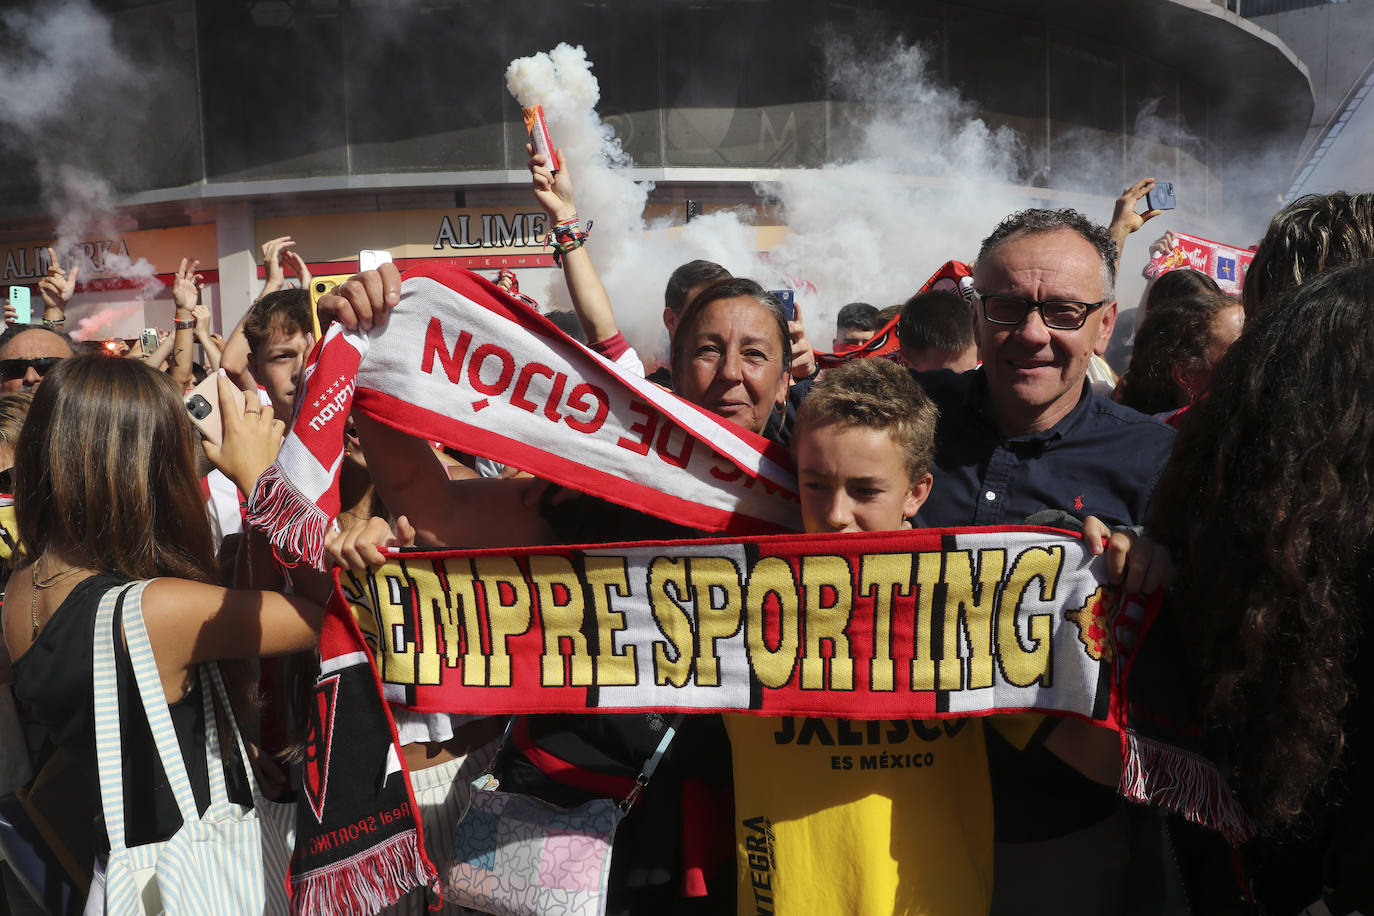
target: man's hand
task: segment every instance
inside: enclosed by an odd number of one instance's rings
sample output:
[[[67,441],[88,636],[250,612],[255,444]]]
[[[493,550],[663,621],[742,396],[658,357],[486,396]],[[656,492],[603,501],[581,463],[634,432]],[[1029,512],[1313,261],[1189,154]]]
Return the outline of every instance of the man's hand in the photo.
[[[319,300],[317,308],[323,325],[326,317],[337,321],[350,330],[357,328],[367,331],[382,323],[399,302],[401,288],[400,273],[393,263],[388,262],[379,266],[377,270],[362,272],[339,285]]]
[[[44,304],[44,317],[52,321],[65,316],[65,309],[75,292],[79,266],[74,259],[71,267],[64,271],[60,264],[53,248],[47,248],[49,260],[47,275],[39,281],[38,288]]]
[[[242,493],[251,494],[259,477],[276,459],[285,435],[283,422],[274,418],[272,406],[260,404],[256,390],[244,392],[247,406],[241,416],[229,405],[234,405],[234,386],[224,374],[217,376],[223,428],[223,442],[218,446],[207,440],[203,444],[206,455],[214,465],[233,481]]]
[[[359,571],[384,563],[386,558],[381,552],[380,548],[413,546],[415,539],[415,531],[403,514],[397,518],[395,532],[383,518],[374,517],[363,523],[353,524],[334,533],[326,540],[325,551],[330,564],[349,570]]]
[[[1118,245],[1118,261],[1126,239],[1132,233],[1138,230],[1149,220],[1159,215],[1162,211],[1154,209],[1136,212],[1136,206],[1155,185],[1155,177],[1141,179],[1131,186],[1124,190],[1116,202],[1109,233]]]
[[[203,276],[195,272],[199,264],[198,260],[188,261],[183,257],[173,282],[173,297],[176,309],[180,313],[191,313],[196,308],[200,288],[203,282]]]
[[[555,176],[543,154],[534,154],[532,145],[526,143],[526,149],[530,156],[528,166],[532,175],[534,196],[550,218],[551,224],[576,215],[572,180],[565,160],[560,151],[555,151],[558,161],[558,172]]]
[[[800,306],[796,305],[794,313],[794,317],[788,324],[792,348],[791,374],[794,381],[809,378],[814,374],[816,367],[816,360],[813,349],[806,337]]]
[[[1172,557],[1167,549],[1147,535],[1138,535],[1130,529],[1119,528],[1113,531],[1097,518],[1090,516],[1083,521],[1082,537],[1093,555],[1106,554],[1108,585],[1122,585],[1124,593],[1148,595],[1171,586],[1174,576]]]

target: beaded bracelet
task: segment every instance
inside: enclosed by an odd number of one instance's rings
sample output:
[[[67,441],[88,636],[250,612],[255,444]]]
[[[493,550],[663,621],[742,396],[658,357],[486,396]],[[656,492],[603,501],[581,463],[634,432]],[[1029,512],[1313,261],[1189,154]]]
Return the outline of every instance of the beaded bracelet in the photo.
[[[578,218],[574,215],[555,224],[552,229],[551,234],[554,261],[557,266],[562,266],[562,260],[564,255],[583,246],[589,236],[594,223],[589,220],[584,231],[581,227]]]

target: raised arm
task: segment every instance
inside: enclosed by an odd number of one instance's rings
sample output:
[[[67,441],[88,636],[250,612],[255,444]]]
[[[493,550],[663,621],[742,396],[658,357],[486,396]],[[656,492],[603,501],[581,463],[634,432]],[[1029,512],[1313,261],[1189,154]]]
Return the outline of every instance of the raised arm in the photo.
[[[165,363],[171,355],[175,340],[173,335],[164,331],[159,331],[160,338],[158,346],[150,353],[142,352],[138,354],[140,358],[156,370],[161,371]]]
[[[284,285],[285,279],[282,261],[282,255],[296,243],[288,236],[271,239],[261,246],[266,273],[265,282],[258,298],[281,289]]]
[[[561,259],[564,276],[574,308],[591,344],[616,336],[618,330],[611,302],[584,244],[561,252]],[[576,212],[571,175],[566,161],[559,152],[559,169],[556,175],[551,172],[544,156],[534,153],[528,143],[525,148],[532,154],[528,164],[532,175],[534,196],[548,215],[551,228],[572,225],[582,231]]]
[[[210,370],[218,370],[221,365],[221,350],[212,338],[210,332],[210,322],[211,314],[207,305],[199,304],[192,310],[195,322],[194,333],[196,339],[200,344],[209,365]]]
[[[1140,201],[1155,186],[1155,178],[1150,177],[1141,179],[1123,191],[1122,195],[1116,201],[1113,216],[1109,229],[1109,233],[1117,245],[1117,259],[1119,264],[1127,237],[1132,233],[1138,230],[1149,220],[1159,215],[1162,211],[1153,209],[1137,212],[1136,208]]]
[[[358,411],[354,417],[376,491],[389,509],[408,518],[417,545],[471,548],[522,546],[550,543],[552,532],[531,500],[532,488],[542,488],[541,482],[524,479],[476,479],[450,480],[446,469],[425,440],[392,429]]]
[[[79,265],[73,260],[72,266],[65,270],[61,267],[54,249],[50,247],[46,250],[50,259],[47,274],[38,284],[40,295],[44,303],[43,318],[43,325],[52,330],[60,332],[65,331],[65,310],[75,291]]]
[[[552,534],[529,498],[538,481],[490,479],[451,481],[444,467],[425,440],[397,431],[357,411],[355,421],[374,486],[385,505],[394,513],[407,516],[415,531],[416,543],[426,546],[478,547],[547,544]],[[400,299],[400,275],[394,264],[386,263],[377,270],[357,274],[319,300],[321,319],[332,318],[350,329],[360,326],[368,330],[385,320]]]
[[[202,277],[196,272],[199,260],[188,261],[183,258],[173,283],[173,297],[175,305],[174,344],[173,342],[171,377],[184,390],[190,386],[193,378],[191,369],[195,322],[194,309],[197,304]]]
[[[288,596],[268,591],[234,590],[183,579],[158,579],[144,593],[145,620],[168,698],[184,694],[192,666],[199,662],[275,655],[308,649],[315,646],[329,592],[328,579],[319,575],[296,577],[297,595]],[[255,392],[249,392],[248,408],[241,416],[234,410],[222,410],[224,433],[222,445],[205,442],[206,456],[240,488],[250,493],[259,475],[274,461],[284,436],[284,424],[274,418],[271,406],[256,406]],[[220,403],[234,404],[232,385],[226,377],[219,375]]]

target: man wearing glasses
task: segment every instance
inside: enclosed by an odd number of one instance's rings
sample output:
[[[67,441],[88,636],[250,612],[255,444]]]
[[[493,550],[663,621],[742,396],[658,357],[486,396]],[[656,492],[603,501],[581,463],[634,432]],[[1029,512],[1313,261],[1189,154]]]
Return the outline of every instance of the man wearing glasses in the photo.
[[[15,325],[0,335],[0,391],[9,392],[37,386],[45,373],[60,360],[73,355],[73,349],[64,336],[42,327]]]
[[[1110,525],[1141,525],[1151,492],[1172,446],[1173,431],[1158,421],[1093,394],[1086,376],[1091,355],[1105,353],[1116,319],[1115,280],[1117,248],[1107,231],[1073,210],[1026,210],[1005,219],[983,243],[974,268],[975,331],[983,366],[969,373],[917,373],[940,409],[932,494],[916,516],[919,527],[1018,524],[1043,509],[1062,510],[1080,519],[1093,515]],[[1035,899],[1037,912],[1076,914],[1121,912],[1128,854],[1128,818],[1113,786],[1090,781],[1080,771],[1102,782],[1113,782],[1114,772],[1100,775],[1067,746],[1069,730],[1055,736],[1062,723],[1047,717],[994,717],[987,728],[996,839],[993,913],[1013,912]],[[1093,882],[1045,882],[1044,877],[1066,861],[1093,860]]]
[[[917,374],[941,410],[932,496],[917,515],[921,526],[1018,524],[1042,509],[1061,509],[1079,518],[1094,516],[1112,526],[1142,523],[1147,501],[1172,445],[1172,431],[1159,422],[1091,393],[1086,376],[1091,355],[1105,352],[1116,318],[1115,282],[1116,248],[1107,231],[1073,210],[1025,210],[1004,220],[983,244],[974,268],[975,331],[983,364],[979,370],[954,376],[947,373]]]

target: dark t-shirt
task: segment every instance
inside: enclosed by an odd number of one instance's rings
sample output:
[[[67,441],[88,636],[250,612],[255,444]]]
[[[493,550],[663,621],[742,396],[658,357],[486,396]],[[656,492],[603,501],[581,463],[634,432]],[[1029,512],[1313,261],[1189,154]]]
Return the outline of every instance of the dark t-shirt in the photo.
[[[14,689],[25,715],[50,744],[62,748],[76,767],[88,775],[93,819],[99,816],[99,775],[96,762],[93,669],[93,649],[96,611],[107,590],[128,583],[113,575],[97,575],[78,584],[50,618],[31,647],[14,664]],[[182,820],[158,757],[123,640],[116,640],[115,653],[121,720],[126,828],[126,842],[132,846],[165,840],[175,833]],[[168,705],[199,810],[203,813],[209,805],[203,703],[197,678],[184,698]],[[230,797],[243,805],[251,799],[233,743],[226,743],[226,774]],[[108,843],[102,829],[98,838],[101,849]],[[117,633],[121,610],[116,608]]]

